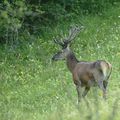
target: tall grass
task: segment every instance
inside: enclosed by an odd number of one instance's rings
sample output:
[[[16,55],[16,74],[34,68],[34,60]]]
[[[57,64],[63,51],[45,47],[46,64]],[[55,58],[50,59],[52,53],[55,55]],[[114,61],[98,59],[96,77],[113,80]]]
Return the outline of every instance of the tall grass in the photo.
[[[77,119],[86,120],[119,120],[120,116],[120,102],[119,98],[120,88],[120,77],[119,73],[120,69],[120,31],[120,13],[119,15],[120,7],[113,7],[100,16],[85,16],[73,18],[70,22],[59,23],[56,27],[51,29],[47,29],[42,38],[38,38],[34,43],[24,45],[19,47],[14,50],[8,46],[0,46],[0,120],[57,120],[79,120]],[[72,81],[72,77],[66,67],[64,62],[62,61],[56,63],[52,63],[51,60],[52,55],[59,49],[58,46],[55,46],[52,40],[53,36],[60,34],[67,34],[68,26],[75,23],[85,25],[85,28],[76,39],[73,44],[72,48],[76,55],[80,60],[92,61],[98,59],[104,59],[109,61],[113,65],[113,69],[108,88],[108,98],[106,102],[102,98],[101,91],[97,88],[92,88],[84,101],[84,98],[78,107],[77,103],[77,96],[75,87]],[[48,43],[45,41],[49,39]]]

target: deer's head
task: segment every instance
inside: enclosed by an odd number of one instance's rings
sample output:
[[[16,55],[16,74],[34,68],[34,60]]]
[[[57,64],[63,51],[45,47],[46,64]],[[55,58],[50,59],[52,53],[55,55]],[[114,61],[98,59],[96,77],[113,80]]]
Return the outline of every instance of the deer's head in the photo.
[[[76,26],[72,27],[69,31],[69,33],[68,37],[58,40],[59,39],[54,39],[54,42],[59,45],[60,45],[62,49],[55,54],[52,58],[52,60],[56,61],[59,60],[64,60],[71,51],[69,47],[71,43],[72,39],[73,41],[74,39],[78,34],[80,30],[80,28],[78,27],[74,27]]]

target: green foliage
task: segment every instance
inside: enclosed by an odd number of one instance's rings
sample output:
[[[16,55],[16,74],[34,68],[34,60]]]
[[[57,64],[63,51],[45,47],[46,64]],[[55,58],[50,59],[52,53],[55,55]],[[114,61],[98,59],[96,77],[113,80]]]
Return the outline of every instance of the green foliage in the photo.
[[[0,24],[1,28],[0,33],[0,39],[1,37],[0,41],[4,43],[7,41],[7,42],[11,42],[19,40],[18,39],[18,34],[19,30],[22,26],[22,19],[24,16],[24,12],[26,9],[25,3],[24,5],[23,2],[18,1],[14,3],[16,4],[13,5],[9,3],[9,2],[5,0],[1,5],[0,3]]]
[[[71,20],[76,18],[77,14],[79,16],[85,14],[97,14],[101,15],[103,12],[104,11],[112,5],[117,5],[118,1],[116,0],[96,0],[48,0],[29,0],[31,1],[25,0],[2,0],[4,1],[0,2],[0,27],[1,25],[0,34],[0,43],[7,43],[11,44],[12,47],[16,46],[20,46],[20,42],[23,41],[32,41],[30,38],[37,35],[38,36],[43,35],[43,33],[48,27],[52,27],[55,26],[63,21],[71,21]]]
[[[41,10],[39,6],[30,5],[26,6],[26,4],[24,0],[22,1],[16,1],[10,2],[6,0],[4,0],[0,5],[0,24],[1,28],[0,33],[0,42],[5,43],[11,43],[12,45],[17,44],[20,38],[21,34],[29,32],[31,28],[29,28],[28,23],[25,21],[29,20],[31,25],[36,17],[37,16],[39,16],[39,14],[42,14]]]

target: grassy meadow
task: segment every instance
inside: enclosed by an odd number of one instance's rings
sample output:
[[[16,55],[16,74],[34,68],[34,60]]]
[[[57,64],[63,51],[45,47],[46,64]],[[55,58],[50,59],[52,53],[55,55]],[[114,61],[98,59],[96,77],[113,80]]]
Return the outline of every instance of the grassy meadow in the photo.
[[[62,21],[58,24],[52,28],[46,28],[44,33],[42,37],[35,38],[34,42],[29,43],[27,42],[20,46],[14,48],[9,45],[1,45],[0,48],[0,120],[119,120],[120,118],[120,9],[119,5],[110,8],[101,15],[96,15],[76,16],[70,19],[72,21]],[[84,29],[80,32],[79,36],[75,39],[71,47],[78,59],[88,61],[94,61],[99,59],[103,59],[108,61],[112,64],[113,68],[108,87],[108,97],[106,101],[103,100],[102,95],[102,91],[98,88],[92,88],[88,94],[85,101],[83,99],[78,107],[77,102],[77,95],[75,86],[72,80],[72,75],[68,70],[64,61],[54,62],[51,61],[51,57],[59,50],[60,50],[59,46],[55,45],[53,41],[53,37],[62,34],[67,36],[69,26],[74,24],[83,25]]]

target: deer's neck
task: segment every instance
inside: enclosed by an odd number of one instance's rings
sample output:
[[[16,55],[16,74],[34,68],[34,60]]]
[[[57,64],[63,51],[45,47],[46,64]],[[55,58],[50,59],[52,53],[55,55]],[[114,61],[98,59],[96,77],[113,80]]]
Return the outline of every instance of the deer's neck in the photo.
[[[72,72],[73,71],[75,67],[78,62],[78,61],[73,52],[71,52],[67,55],[67,59],[66,60],[68,69]]]

